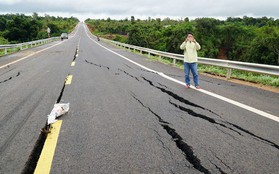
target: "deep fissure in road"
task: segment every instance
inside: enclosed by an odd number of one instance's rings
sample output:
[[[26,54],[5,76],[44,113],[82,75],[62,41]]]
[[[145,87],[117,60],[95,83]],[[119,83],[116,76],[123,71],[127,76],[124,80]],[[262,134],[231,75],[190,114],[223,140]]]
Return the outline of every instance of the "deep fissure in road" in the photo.
[[[41,129],[41,132],[37,141],[36,142],[34,147],[30,155],[28,160],[25,165],[24,170],[23,168],[22,174],[27,174],[34,173],[35,170],[42,151],[47,137],[47,133],[49,132],[50,126],[48,125],[46,120],[45,126]],[[65,78],[63,86],[56,101],[56,103],[60,103],[61,100],[63,96],[66,84],[67,79],[69,76],[69,74],[68,73],[66,80]],[[77,57],[78,49],[76,49],[76,50],[73,61],[75,61]]]
[[[48,131],[49,131],[50,127],[51,126],[47,125],[47,121],[42,129],[38,139],[36,142],[34,147],[31,153],[27,162],[26,162],[24,170],[23,169],[22,174],[27,174],[34,173],[35,169],[37,165],[37,163],[39,159],[46,140]],[[57,99],[56,103],[59,103],[61,100],[65,89],[67,78],[66,78],[64,82],[63,86]]]
[[[27,174],[34,173],[35,170],[42,151],[47,137],[47,133],[49,133],[50,125],[47,125],[47,120],[45,124],[45,125],[41,130],[41,132],[37,141],[36,142],[34,147],[30,155],[28,160],[25,165],[24,170],[23,168],[22,174]],[[64,82],[63,86],[56,101],[56,103],[60,103],[61,100],[63,96],[66,84],[67,78],[64,80]],[[70,75],[68,73],[67,77]]]
[[[31,154],[28,159],[22,172],[22,174],[29,174],[34,173],[36,166],[40,156],[42,150],[47,136],[45,133],[41,132],[37,141],[36,142],[32,152],[31,153]]]
[[[210,173],[208,169],[207,169],[201,164],[200,159],[198,159],[195,155],[192,147],[185,142],[184,141],[182,137],[176,132],[176,130],[170,127],[168,122],[165,121],[157,114],[148,107],[143,104],[134,94],[132,94],[133,98],[140,103],[143,107],[147,109],[158,119],[160,124],[167,133],[171,136],[173,141],[175,142],[177,147],[183,152],[187,161],[192,164],[194,168],[203,173],[208,174]]]
[[[170,105],[171,104],[176,107],[192,116],[200,118],[209,122],[220,126],[233,131],[243,136],[240,132],[241,131],[246,133],[266,144],[268,144],[276,148],[277,149],[279,149],[279,145],[271,141],[258,136],[247,130],[235,124],[231,123],[227,121],[221,121],[224,123],[224,124],[219,123],[214,119],[201,114],[196,113],[191,110],[184,107],[178,105],[170,101]],[[188,105],[206,110],[213,114],[218,116],[221,118],[219,115],[210,110],[195,104],[177,95],[172,92],[161,87],[159,87],[153,84],[153,82],[149,80],[142,76],[142,78],[152,86],[158,89],[172,97],[176,100],[180,101],[180,102],[185,104]],[[225,125],[223,125],[226,124],[230,125],[232,126],[237,129],[237,130],[236,130]],[[236,131],[239,130],[241,130],[240,131]]]
[[[176,100],[177,100],[187,105],[188,105],[198,108],[208,111],[211,113],[220,117],[219,115],[208,109],[203,107],[191,102],[190,101],[185,99],[174,93],[161,87],[155,86],[152,81],[149,80],[142,76],[141,76],[143,80],[144,80],[150,84],[152,86],[158,89],[172,97]]]
[[[273,142],[272,142],[268,140],[258,136],[247,130],[235,124],[231,123],[227,121],[222,121],[224,120],[220,121],[224,123],[219,123],[214,119],[201,114],[196,113],[190,109],[188,109],[184,107],[174,103],[170,101],[169,102],[169,103],[182,111],[187,113],[192,116],[195,117],[205,120],[209,122],[220,126],[224,128],[228,129],[237,133],[242,136],[243,136],[241,132],[239,132],[241,131],[247,133],[249,135],[266,144],[268,144],[278,149],[279,149],[279,146]],[[225,125],[225,124],[230,125],[237,129],[238,130],[236,130],[232,128]]]
[[[67,79],[68,78],[66,78],[62,88],[58,97],[56,103],[60,103],[61,100],[65,89]],[[68,76],[67,77],[70,75],[68,73]]]

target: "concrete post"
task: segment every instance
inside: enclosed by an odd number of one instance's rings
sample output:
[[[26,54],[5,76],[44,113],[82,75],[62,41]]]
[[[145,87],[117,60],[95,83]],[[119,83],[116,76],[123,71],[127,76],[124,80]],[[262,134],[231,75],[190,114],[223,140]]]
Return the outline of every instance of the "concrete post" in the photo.
[[[232,70],[233,69],[229,68],[227,70],[226,79],[229,80],[231,78]]]
[[[177,64],[176,63],[176,59],[173,59],[173,65]]]

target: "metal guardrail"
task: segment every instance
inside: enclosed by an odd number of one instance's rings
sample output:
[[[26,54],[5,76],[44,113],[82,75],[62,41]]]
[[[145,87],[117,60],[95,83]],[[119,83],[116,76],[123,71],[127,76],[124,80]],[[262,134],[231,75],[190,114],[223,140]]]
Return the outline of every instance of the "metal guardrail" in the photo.
[[[8,49],[11,49],[12,48],[15,52],[16,48],[20,48],[20,50],[28,49],[30,46],[31,48],[38,45],[42,45],[53,41],[58,40],[61,38],[59,37],[53,37],[51,38],[50,38],[39,40],[28,42],[17,44],[0,45],[0,51],[3,50],[4,50],[4,55],[7,55],[8,53]]]
[[[244,71],[253,72],[261,74],[265,74],[270,75],[279,76],[279,66],[269,65],[260,64],[243,62],[236,61],[224,60],[208,58],[198,57],[198,64],[211,65],[226,68],[227,70],[227,74],[225,78],[230,79],[232,73],[232,69],[240,70]],[[159,56],[160,59],[164,57],[173,59],[173,64],[176,64],[176,60],[183,61],[184,57],[183,55],[164,52],[147,48],[131,45],[114,41],[102,38],[105,41],[121,47],[123,47],[131,50],[132,48],[134,51],[138,50],[141,54],[146,53],[147,53],[149,58],[152,55]]]

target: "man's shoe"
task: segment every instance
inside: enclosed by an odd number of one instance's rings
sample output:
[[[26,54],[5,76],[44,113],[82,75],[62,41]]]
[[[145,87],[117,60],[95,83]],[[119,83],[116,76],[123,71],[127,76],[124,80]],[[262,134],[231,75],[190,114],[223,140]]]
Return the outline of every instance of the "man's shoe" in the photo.
[[[190,85],[189,85],[184,86],[188,89],[189,87],[190,89]]]
[[[201,87],[200,86],[196,86],[195,85],[196,89],[201,89]]]

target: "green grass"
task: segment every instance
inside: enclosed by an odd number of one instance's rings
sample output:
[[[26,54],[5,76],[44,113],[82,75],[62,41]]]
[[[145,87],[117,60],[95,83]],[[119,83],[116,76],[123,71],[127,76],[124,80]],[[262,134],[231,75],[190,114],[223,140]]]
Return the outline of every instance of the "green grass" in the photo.
[[[254,73],[237,70],[232,70],[232,73],[231,78],[237,79],[249,82],[266,85],[275,87],[279,87],[279,77],[268,75]],[[207,73],[220,76],[226,77],[227,71],[227,69],[222,67],[207,65],[203,65],[199,64],[198,67],[198,71],[201,73]],[[173,59],[167,58],[161,58],[161,59],[157,56],[150,55],[148,58],[148,54],[142,54],[147,57],[147,60],[152,61],[156,61],[161,62],[165,64],[174,66],[173,63]],[[183,69],[183,62],[181,61],[176,61],[176,62],[175,66],[178,68]],[[133,52],[137,54],[140,54],[140,52],[131,50]]]
[[[20,51],[20,48],[8,48],[7,51],[7,55],[10,54]],[[0,56],[4,56],[5,54],[5,50],[4,49],[0,51]]]
[[[232,78],[238,79],[249,82],[256,83],[257,83],[270,86],[279,87],[279,78],[275,76],[261,74],[250,72],[243,71],[237,70],[232,70]],[[226,76],[227,71],[226,68],[223,68],[215,66],[203,65],[199,65],[199,72],[208,73],[222,76]]]

